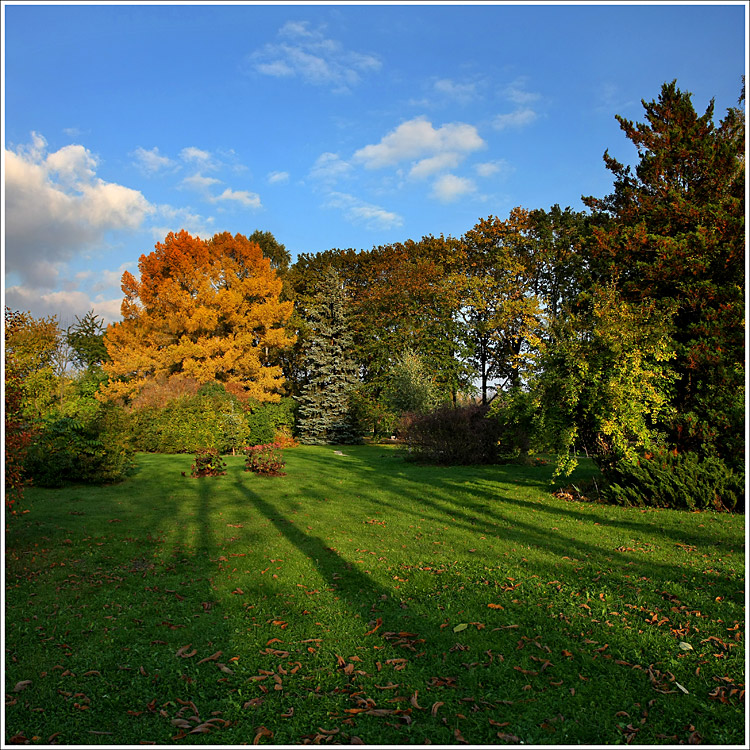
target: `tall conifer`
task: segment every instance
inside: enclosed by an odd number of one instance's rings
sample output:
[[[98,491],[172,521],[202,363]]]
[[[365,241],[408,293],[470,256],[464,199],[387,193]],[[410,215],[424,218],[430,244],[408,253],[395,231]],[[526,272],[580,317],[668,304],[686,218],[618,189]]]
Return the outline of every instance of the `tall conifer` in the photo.
[[[308,310],[308,322],[313,332],[307,351],[304,366],[307,376],[299,399],[299,435],[301,442],[308,444],[330,444],[359,442],[359,438],[349,408],[349,394],[357,382],[357,368],[352,356],[353,342],[347,319],[343,285],[336,271],[330,268],[321,280],[314,303]]]

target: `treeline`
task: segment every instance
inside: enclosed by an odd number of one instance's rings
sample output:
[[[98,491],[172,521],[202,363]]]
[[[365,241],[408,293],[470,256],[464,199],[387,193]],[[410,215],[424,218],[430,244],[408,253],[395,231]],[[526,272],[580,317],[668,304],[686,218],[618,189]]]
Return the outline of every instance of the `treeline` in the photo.
[[[106,328],[91,313],[63,333],[52,320],[6,311],[6,432],[15,436],[9,448],[27,459],[5,464],[35,474],[34,455],[51,455],[51,436],[72,429],[98,455],[127,457],[127,450],[194,451],[199,443],[227,452],[252,442],[295,438],[308,443],[350,442],[402,432],[417,454],[457,461],[470,460],[436,435],[452,436],[480,461],[544,450],[560,454],[558,471],[568,471],[582,451],[594,456],[605,473],[610,498],[673,505],[684,490],[684,506],[735,507],[742,499],[744,464],[744,97],[715,125],[712,102],[702,116],[695,113],[690,96],[671,82],[645,108],[644,124],[616,118],[640,156],[634,170],[605,153],[614,191],[604,198],[583,197],[587,211],[515,208],[505,219],[489,215],[459,237],[429,236],[365,250],[337,249],[292,258],[270,233],[218,234],[207,242],[183,232],[170,235],[139,263],[140,278],[123,274],[122,321]],[[77,368],[75,374],[61,364],[66,346]],[[46,346],[26,342],[46,336]]]

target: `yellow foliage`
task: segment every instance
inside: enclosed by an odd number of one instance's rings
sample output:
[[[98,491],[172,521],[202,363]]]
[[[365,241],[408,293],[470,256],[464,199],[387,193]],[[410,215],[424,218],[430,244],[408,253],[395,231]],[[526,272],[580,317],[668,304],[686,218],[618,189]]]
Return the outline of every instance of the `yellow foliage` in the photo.
[[[104,341],[112,361],[103,366],[110,379],[101,392],[101,399],[133,399],[151,381],[180,373],[201,383],[218,381],[241,398],[252,398],[262,401],[278,401],[283,379],[281,367],[274,362],[278,350],[288,348],[295,342],[283,328],[292,313],[292,303],[279,301],[282,283],[257,244],[240,234],[219,233],[208,241],[183,232],[171,233],[148,255],[142,255],[139,262],[140,279],[125,271],[122,278],[123,302],[121,306],[122,322],[109,325]]]

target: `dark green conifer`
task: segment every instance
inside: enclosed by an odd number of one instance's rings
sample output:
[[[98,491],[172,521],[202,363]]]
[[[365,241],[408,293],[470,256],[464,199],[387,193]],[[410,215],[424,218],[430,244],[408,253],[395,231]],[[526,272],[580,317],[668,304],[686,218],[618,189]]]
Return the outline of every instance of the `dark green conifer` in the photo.
[[[314,303],[308,310],[307,321],[312,330],[312,337],[308,347],[304,365],[306,378],[299,398],[298,426],[300,442],[308,444],[348,444],[361,441],[349,408],[349,394],[357,383],[357,366],[352,357],[353,341],[346,314],[343,285],[337,273],[330,268],[323,277],[318,288]]]

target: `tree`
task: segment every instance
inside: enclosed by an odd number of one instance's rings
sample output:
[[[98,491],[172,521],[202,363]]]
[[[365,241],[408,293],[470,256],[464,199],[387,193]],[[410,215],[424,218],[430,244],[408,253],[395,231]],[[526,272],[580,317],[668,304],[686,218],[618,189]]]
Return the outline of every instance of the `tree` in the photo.
[[[64,360],[64,353],[60,346],[62,336],[56,316],[34,318],[29,312],[15,312],[6,307],[5,334],[5,346],[6,356],[13,364],[13,370],[18,377],[21,390],[21,408],[25,418],[32,421],[38,420],[49,414],[60,400],[60,382],[59,369]]]
[[[616,283],[625,300],[635,303],[648,299],[677,305],[673,333],[676,355],[674,366],[678,379],[672,400],[677,413],[670,425],[670,440],[682,449],[694,449],[707,454],[716,453],[732,462],[741,462],[744,452],[744,215],[744,112],[733,107],[717,127],[713,121],[713,100],[700,117],[693,107],[690,93],[679,91],[675,81],[663,84],[658,100],[644,103],[646,123],[635,123],[617,115],[621,129],[638,150],[639,162],[634,172],[604,152],[606,166],[614,175],[614,193],[602,199],[584,198],[584,203],[595,211],[592,250],[593,281]]]
[[[279,276],[283,278],[288,270],[291,259],[291,255],[286,249],[284,245],[278,242],[272,233],[268,231],[255,230],[247,239],[251,242],[256,243],[261,249],[263,255],[271,261],[271,265],[277,272]]]
[[[4,487],[6,507],[11,513],[15,513],[13,506],[22,499],[25,478],[23,469],[25,457],[34,432],[23,412],[24,389],[23,384],[25,375],[28,371],[28,365],[22,364],[24,351],[20,344],[25,340],[24,329],[28,326],[30,318],[28,314],[13,311],[6,307],[5,312],[4,345],[4,439],[5,461]]]
[[[308,319],[312,334],[306,354],[305,367],[307,378],[299,397],[298,426],[300,441],[309,444],[350,443],[360,441],[350,415],[349,396],[358,383],[356,363],[353,359],[353,343],[344,304],[344,291],[338,274],[331,268],[321,280],[315,303],[308,311]]]
[[[401,414],[407,412],[420,413],[427,413],[440,403],[440,394],[432,375],[421,358],[413,351],[408,349],[396,359],[390,370],[389,377],[383,392],[383,399],[387,407],[396,414]]]
[[[661,445],[664,437],[659,428],[672,411],[670,397],[675,377],[669,362],[674,358],[670,314],[654,301],[635,304],[623,300],[614,286],[599,286],[579,301],[580,309],[556,324],[554,340],[543,348],[541,370],[532,383],[532,398],[537,416],[539,432],[556,437],[559,454],[558,472],[568,473],[576,466],[576,451],[582,448],[596,457],[602,466],[620,459],[635,461],[640,451]]]
[[[468,360],[478,374],[481,385],[482,404],[487,404],[489,385],[498,379],[511,388],[519,384],[526,365],[525,361],[540,334],[542,310],[540,298],[535,289],[537,257],[529,233],[531,226],[528,211],[516,207],[505,222],[493,216],[481,220],[462,237],[462,261],[453,276],[453,282],[459,293],[458,313],[462,320],[469,349]]]
[[[103,321],[91,309],[83,318],[76,317],[76,322],[67,329],[66,338],[69,345],[72,349],[72,360],[77,367],[88,370],[101,365],[108,357],[107,351],[104,341],[105,326]]]
[[[193,237],[183,230],[177,234],[171,233],[148,255],[142,255],[139,262],[140,281],[126,271],[121,280],[125,296],[121,308],[124,321],[108,326],[104,340],[110,360],[102,366],[110,381],[102,389],[102,399],[132,399],[150,381],[161,376],[186,375],[202,383],[216,381],[224,384],[227,390],[244,399],[253,398],[259,401],[278,401],[284,383],[281,368],[274,360],[275,352],[291,345],[294,341],[283,328],[292,311],[292,303],[279,301],[282,284],[268,259],[263,257],[260,247],[242,235],[218,234],[208,241]]]

